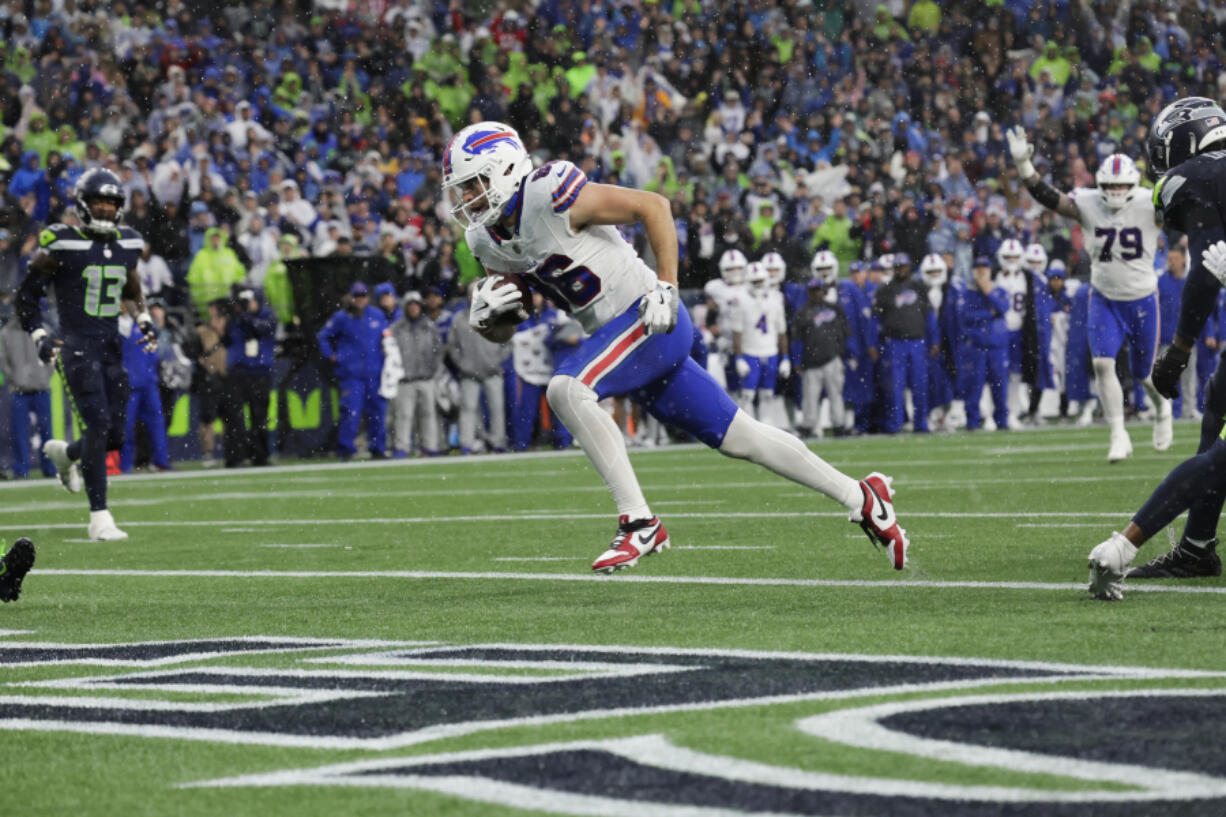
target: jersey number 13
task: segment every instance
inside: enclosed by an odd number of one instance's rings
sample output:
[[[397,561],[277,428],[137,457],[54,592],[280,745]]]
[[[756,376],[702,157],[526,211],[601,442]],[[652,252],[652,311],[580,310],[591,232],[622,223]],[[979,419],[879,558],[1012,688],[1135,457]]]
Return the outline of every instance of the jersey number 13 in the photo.
[[[91,266],[84,269],[82,274],[87,280],[87,285],[84,308],[86,313],[95,317],[112,317],[118,315],[120,310],[122,289],[127,279],[127,269],[121,266]]]

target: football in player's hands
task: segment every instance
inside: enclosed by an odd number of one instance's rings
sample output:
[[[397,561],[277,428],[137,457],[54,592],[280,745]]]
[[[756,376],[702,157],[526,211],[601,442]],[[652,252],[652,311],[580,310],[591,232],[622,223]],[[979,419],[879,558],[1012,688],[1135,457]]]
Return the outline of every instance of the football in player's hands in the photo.
[[[469,320],[474,329],[488,340],[501,343],[509,340],[519,323],[527,318],[532,308],[532,297],[531,290],[523,276],[512,274],[494,274],[479,281],[474,285],[471,298]]]
[[[497,273],[491,276],[493,283],[493,289],[498,290],[508,283],[514,284],[518,292],[517,302],[518,308],[506,307],[503,312],[496,308],[492,324],[508,323],[517,325],[528,317],[532,312],[533,306],[532,291],[525,277],[521,275],[510,273]]]

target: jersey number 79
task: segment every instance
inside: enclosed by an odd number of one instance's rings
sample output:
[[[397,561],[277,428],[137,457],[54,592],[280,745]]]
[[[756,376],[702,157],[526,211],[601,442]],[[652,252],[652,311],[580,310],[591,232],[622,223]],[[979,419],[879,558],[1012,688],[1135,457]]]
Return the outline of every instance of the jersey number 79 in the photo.
[[[1143,253],[1142,233],[1137,227],[1119,229],[1118,234],[1121,251],[1121,261],[1131,261],[1140,258]],[[1112,260],[1112,249],[1117,236],[1117,231],[1113,228],[1096,228],[1095,236],[1105,238],[1099,257],[1100,262],[1107,263]]]

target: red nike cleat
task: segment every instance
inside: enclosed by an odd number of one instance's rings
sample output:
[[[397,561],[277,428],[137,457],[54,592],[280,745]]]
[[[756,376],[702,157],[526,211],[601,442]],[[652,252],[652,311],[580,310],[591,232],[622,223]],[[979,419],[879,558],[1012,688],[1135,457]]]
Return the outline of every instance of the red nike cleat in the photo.
[[[670,543],[667,532],[656,515],[648,519],[631,521],[624,515],[619,517],[618,530],[609,547],[592,565],[592,569],[597,572],[610,573],[620,569],[633,567],[640,558],[668,548]]]
[[[907,565],[906,552],[910,544],[905,531],[898,524],[892,500],[892,478],[874,471],[859,483],[864,499],[861,509],[849,513],[849,521],[857,522],[875,545],[879,544],[884,547],[887,556],[896,570],[901,570]]]

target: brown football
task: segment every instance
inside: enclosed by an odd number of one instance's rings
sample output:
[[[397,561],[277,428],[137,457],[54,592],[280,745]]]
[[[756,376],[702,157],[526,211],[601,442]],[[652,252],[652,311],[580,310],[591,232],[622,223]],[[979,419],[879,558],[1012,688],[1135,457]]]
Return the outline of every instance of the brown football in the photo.
[[[525,277],[521,275],[512,273],[496,273],[492,276],[495,280],[496,285],[500,285],[504,281],[509,281],[515,284],[519,290],[521,306],[527,314],[531,314],[533,305],[531,289]],[[517,325],[522,322],[522,317],[513,310],[500,316],[494,323]]]

